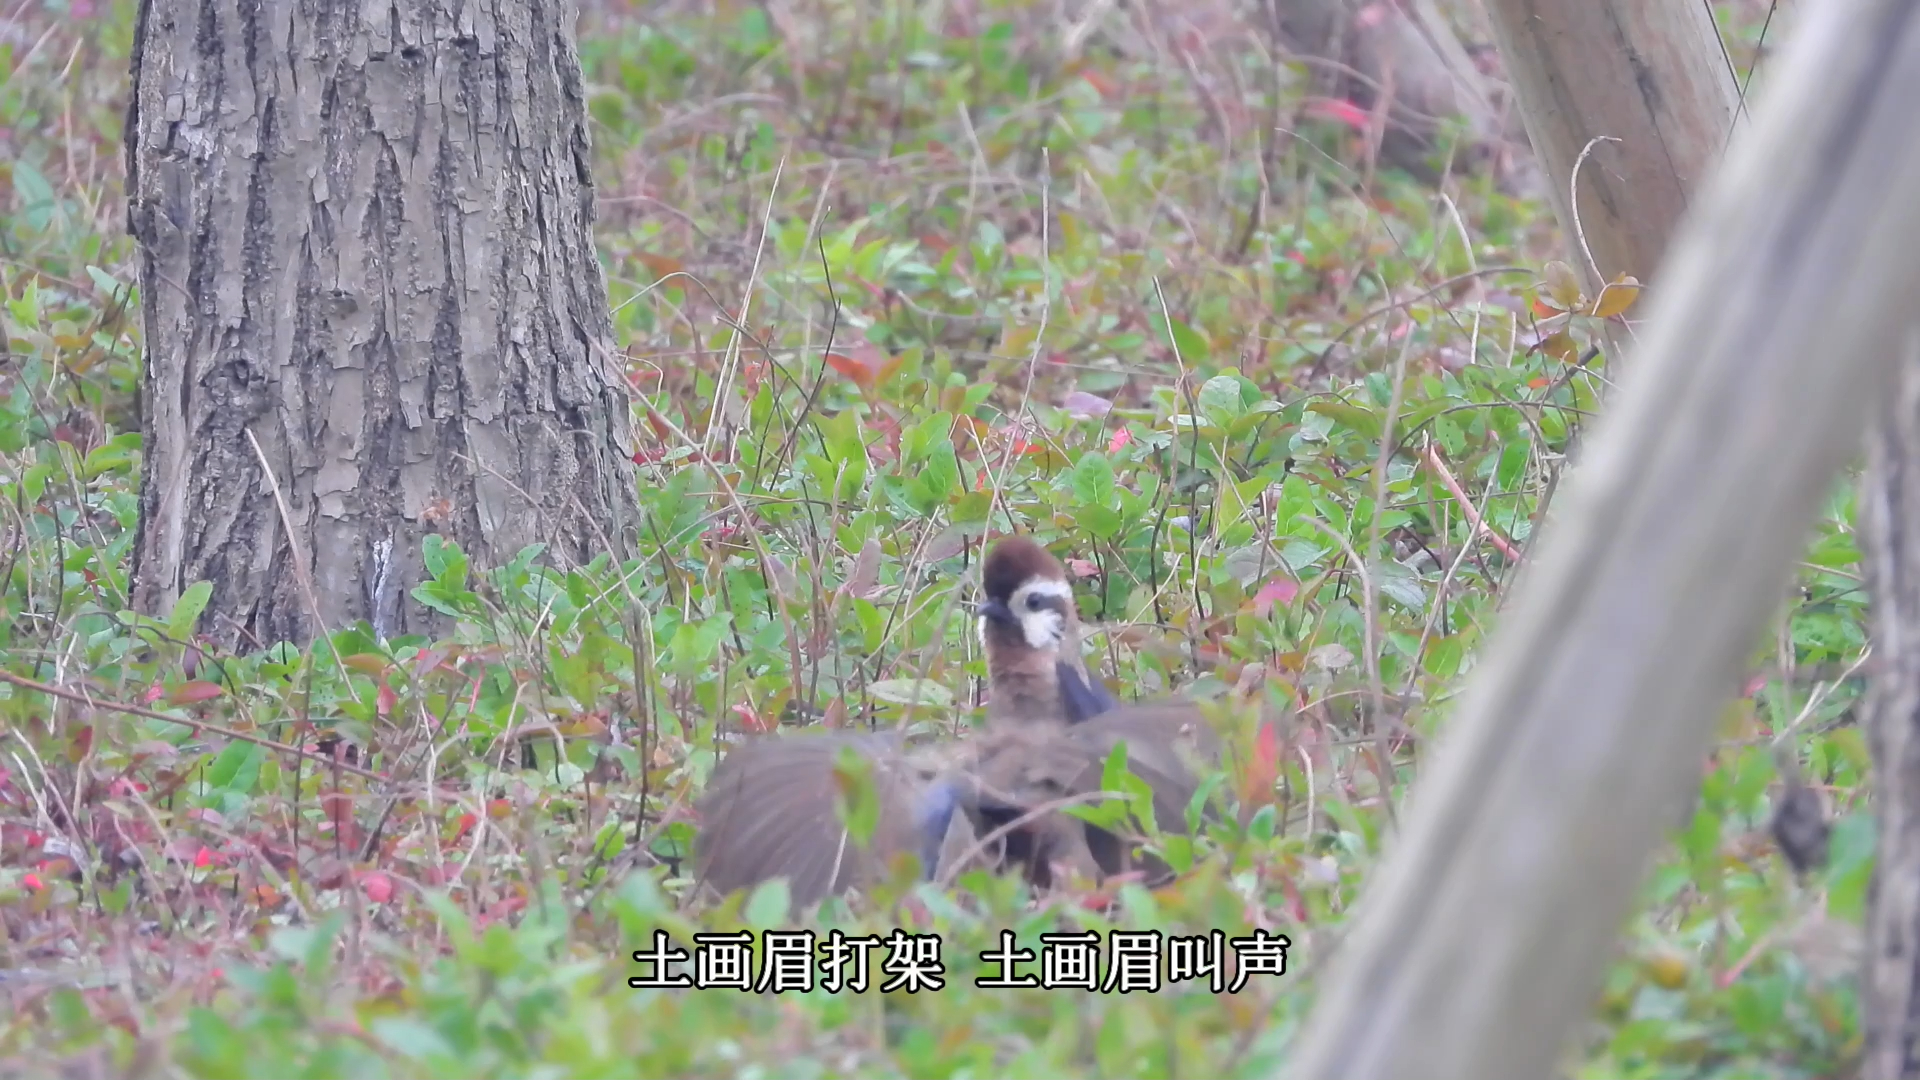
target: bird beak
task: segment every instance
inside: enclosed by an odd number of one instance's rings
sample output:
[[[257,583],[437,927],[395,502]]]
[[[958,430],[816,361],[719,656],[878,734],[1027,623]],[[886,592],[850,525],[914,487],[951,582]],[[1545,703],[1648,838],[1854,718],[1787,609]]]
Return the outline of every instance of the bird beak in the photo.
[[[978,612],[981,617],[1003,624],[1013,624],[1017,621],[1012,611],[1003,602],[996,600],[985,600],[978,605]]]

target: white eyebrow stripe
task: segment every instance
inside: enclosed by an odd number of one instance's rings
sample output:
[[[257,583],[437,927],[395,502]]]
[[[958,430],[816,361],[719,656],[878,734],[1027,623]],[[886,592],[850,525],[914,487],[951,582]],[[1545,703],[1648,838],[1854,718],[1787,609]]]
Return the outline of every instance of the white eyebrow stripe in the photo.
[[[1070,601],[1072,597],[1072,587],[1065,581],[1041,578],[1028,581],[1017,589],[1011,599],[1016,600],[1028,595],[1038,595]]]

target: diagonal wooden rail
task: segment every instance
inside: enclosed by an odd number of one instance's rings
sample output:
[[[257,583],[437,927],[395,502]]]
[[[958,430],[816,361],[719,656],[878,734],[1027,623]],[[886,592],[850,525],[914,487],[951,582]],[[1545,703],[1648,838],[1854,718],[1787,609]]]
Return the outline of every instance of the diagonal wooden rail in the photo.
[[[1717,718],[1785,587],[1822,497],[1860,446],[1871,402],[1890,388],[1920,291],[1920,5],[1910,0],[1832,0],[1806,6],[1769,87],[1669,249],[1631,374],[1569,485],[1559,521],[1409,806],[1406,829],[1371,883],[1289,1065],[1298,1080],[1410,1077],[1531,1080],[1552,1074],[1590,1008],[1656,842],[1683,814]]]

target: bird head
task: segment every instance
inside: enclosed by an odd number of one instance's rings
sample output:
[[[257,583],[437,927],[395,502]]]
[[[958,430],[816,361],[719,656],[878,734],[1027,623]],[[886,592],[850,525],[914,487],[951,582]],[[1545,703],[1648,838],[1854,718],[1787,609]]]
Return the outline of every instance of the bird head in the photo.
[[[989,652],[1036,652],[1050,659],[1072,637],[1076,624],[1071,587],[1062,564],[1037,543],[1025,537],[1011,536],[1000,540],[988,554],[983,567],[983,599],[978,608],[982,643]]]

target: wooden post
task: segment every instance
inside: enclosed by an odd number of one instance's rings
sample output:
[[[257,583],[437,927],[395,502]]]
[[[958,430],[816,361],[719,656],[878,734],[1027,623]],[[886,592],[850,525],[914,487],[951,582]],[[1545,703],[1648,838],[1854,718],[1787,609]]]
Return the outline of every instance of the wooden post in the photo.
[[[1590,297],[1619,273],[1650,282],[1699,181],[1717,164],[1734,128],[1739,92],[1707,4],[1672,0],[1483,0],[1532,146],[1549,180],[1552,203]],[[1572,202],[1569,177],[1578,185],[1579,202]]]
[[[1763,102],[1699,198],[1661,271],[1634,374],[1596,430],[1587,461],[1569,477],[1563,512],[1409,804],[1405,829],[1372,881],[1290,1062],[1298,1080],[1415,1076],[1469,1080],[1536,1080],[1551,1073],[1592,1004],[1656,843],[1684,811],[1717,721],[1784,590],[1818,507],[1842,465],[1859,451],[1869,405],[1893,387],[1920,282],[1920,142],[1912,117],[1920,92],[1920,7],[1909,0],[1834,0],[1806,8]]]

